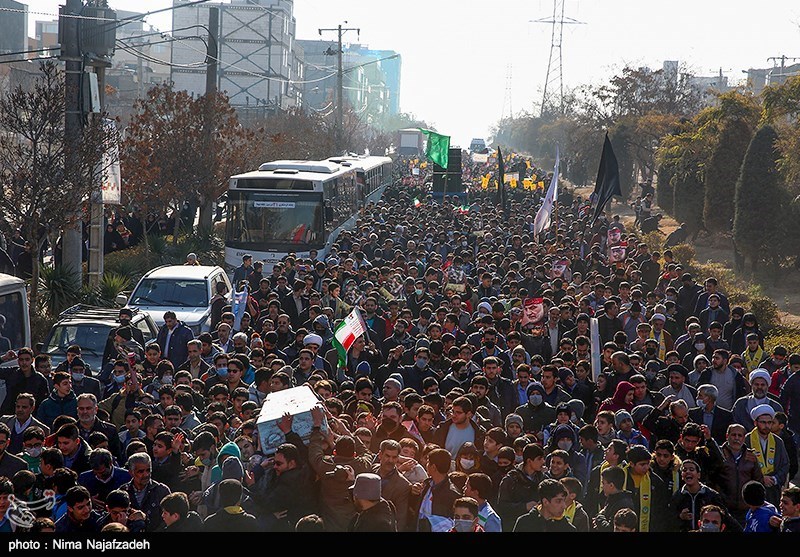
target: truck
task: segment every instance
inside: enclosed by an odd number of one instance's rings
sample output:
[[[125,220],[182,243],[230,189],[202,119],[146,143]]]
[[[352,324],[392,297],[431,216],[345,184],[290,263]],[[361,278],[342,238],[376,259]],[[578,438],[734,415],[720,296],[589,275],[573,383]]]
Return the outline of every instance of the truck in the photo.
[[[411,157],[421,157],[424,153],[424,136],[418,128],[407,128],[398,130],[396,141],[396,151],[400,156]]]

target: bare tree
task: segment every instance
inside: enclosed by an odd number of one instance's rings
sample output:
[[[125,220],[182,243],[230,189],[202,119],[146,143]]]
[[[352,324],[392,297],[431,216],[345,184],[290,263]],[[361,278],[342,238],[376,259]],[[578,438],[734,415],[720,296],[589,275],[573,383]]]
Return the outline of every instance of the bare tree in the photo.
[[[31,308],[38,308],[39,264],[38,255],[48,235],[75,224],[80,217],[79,207],[98,185],[103,171],[103,153],[110,134],[100,118],[93,118],[86,122],[81,138],[67,147],[64,136],[65,90],[64,75],[53,62],[42,62],[40,73],[28,90],[19,85],[0,100],[0,210],[3,218],[9,226],[20,229],[34,251],[30,294]]]

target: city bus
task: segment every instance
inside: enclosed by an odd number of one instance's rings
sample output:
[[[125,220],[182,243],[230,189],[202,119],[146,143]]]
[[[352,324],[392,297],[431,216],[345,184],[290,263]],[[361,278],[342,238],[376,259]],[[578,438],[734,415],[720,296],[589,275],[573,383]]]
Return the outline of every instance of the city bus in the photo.
[[[248,252],[257,261],[264,261],[264,273],[271,272],[273,265],[291,253],[300,258],[308,258],[311,250],[317,250],[319,259],[325,256],[341,231],[354,227],[359,209],[368,203],[378,201],[387,185],[391,183],[392,161],[389,157],[348,156],[319,161],[282,160],[262,164],[258,170],[230,177],[227,199],[227,214],[225,248],[225,263],[233,268],[241,265],[241,257]]]

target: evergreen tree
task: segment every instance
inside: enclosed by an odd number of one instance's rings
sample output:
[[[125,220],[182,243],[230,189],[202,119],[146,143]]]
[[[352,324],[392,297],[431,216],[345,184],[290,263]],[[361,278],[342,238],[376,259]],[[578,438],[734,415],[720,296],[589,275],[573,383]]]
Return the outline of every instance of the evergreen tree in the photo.
[[[674,192],[673,216],[678,222],[686,224],[688,233],[694,241],[700,231],[704,229],[703,218],[704,194],[705,189],[700,162],[696,157],[687,156],[675,173],[671,181]]]
[[[742,162],[753,134],[752,129],[746,121],[739,119],[728,121],[722,128],[717,143],[705,169],[705,198],[703,216],[706,227],[711,232],[722,232],[729,231],[734,217],[734,201],[737,181],[740,173]]]
[[[666,161],[659,166],[657,173],[656,188],[656,202],[662,212],[669,215],[673,215],[673,189],[671,184],[671,180],[673,176],[673,169],[669,162]]]
[[[777,163],[780,156],[775,144],[778,136],[773,127],[765,125],[756,132],[749,145],[742,164],[739,178],[736,185],[735,198],[734,239],[736,247],[746,258],[750,258],[755,270],[760,259],[774,262],[778,260],[783,242],[780,238],[785,202],[788,196],[786,191],[782,188]]]

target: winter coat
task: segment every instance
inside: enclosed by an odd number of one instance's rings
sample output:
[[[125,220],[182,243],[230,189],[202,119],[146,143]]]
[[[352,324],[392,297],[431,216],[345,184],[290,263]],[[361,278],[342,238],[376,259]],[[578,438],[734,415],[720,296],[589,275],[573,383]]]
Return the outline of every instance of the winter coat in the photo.
[[[528,512],[517,519],[512,532],[553,532],[568,533],[577,532],[577,528],[565,517],[555,520],[543,518],[536,506]]]
[[[37,418],[50,428],[55,418],[61,415],[67,415],[77,419],[77,398],[74,392],[70,391],[67,396],[62,398],[56,392],[54,388],[50,395],[39,407],[37,413]]]
[[[543,473],[536,473],[533,478],[529,478],[522,470],[524,464],[520,464],[510,470],[501,481],[498,492],[497,502],[495,509],[501,518],[504,531],[512,531],[518,518],[528,512],[527,503],[534,501],[539,502],[539,485],[544,478]]]
[[[382,499],[374,506],[353,516],[347,529],[348,532],[395,532],[399,531],[396,516],[396,511],[392,502]]]

